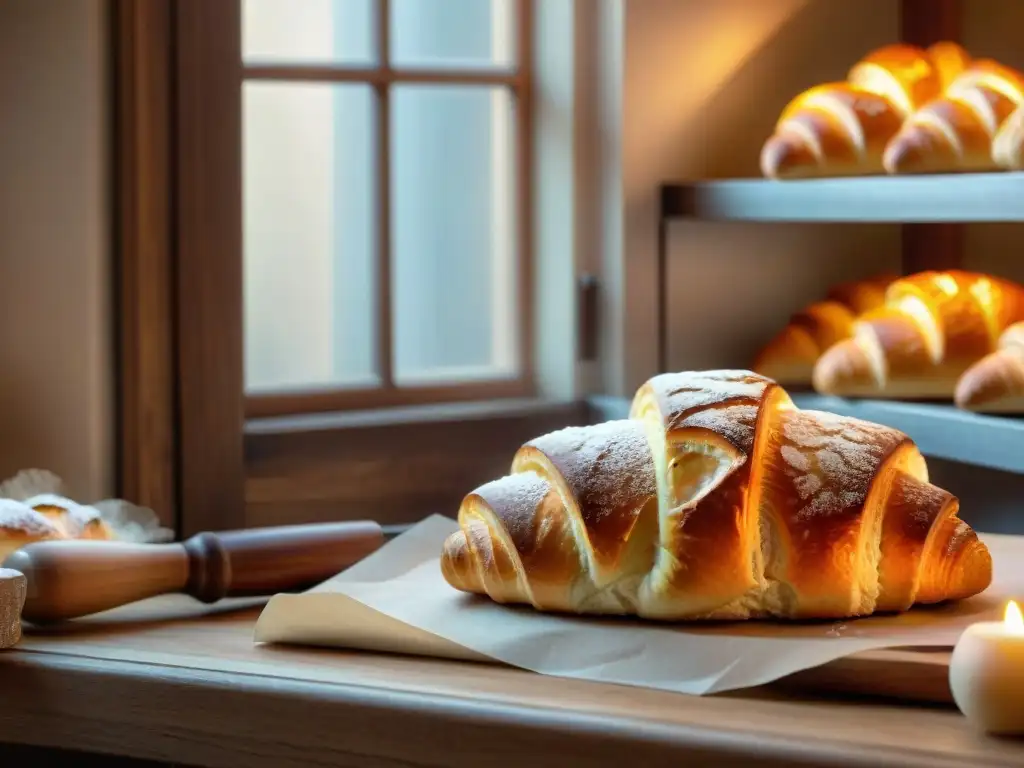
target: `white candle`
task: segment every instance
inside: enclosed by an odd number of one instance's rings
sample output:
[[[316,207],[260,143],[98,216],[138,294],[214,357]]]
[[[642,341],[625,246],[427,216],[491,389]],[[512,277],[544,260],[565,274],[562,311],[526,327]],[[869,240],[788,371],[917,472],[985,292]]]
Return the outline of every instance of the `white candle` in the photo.
[[[996,734],[1024,734],[1024,619],[1016,602],[1010,601],[1007,605],[1003,621],[974,623],[965,630],[954,649],[950,665],[950,686],[955,703],[973,724],[985,731]]]

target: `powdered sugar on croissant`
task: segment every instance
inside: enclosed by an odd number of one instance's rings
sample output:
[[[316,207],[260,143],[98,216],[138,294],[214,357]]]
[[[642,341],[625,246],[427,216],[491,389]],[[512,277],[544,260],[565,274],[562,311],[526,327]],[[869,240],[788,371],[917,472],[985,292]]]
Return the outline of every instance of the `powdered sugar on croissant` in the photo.
[[[482,486],[466,497],[459,511],[460,530],[445,541],[441,562],[443,575],[454,588],[545,610],[603,614],[633,614],[653,619],[746,618],[840,618],[909,608],[913,604],[966,597],[984,590],[991,580],[991,556],[972,530],[957,517],[958,500],[929,483],[924,459],[909,438],[895,430],[851,418],[798,409],[777,383],[747,371],[666,374],[649,380],[635,395],[630,419],[559,431],[530,442],[517,452],[510,475]]]

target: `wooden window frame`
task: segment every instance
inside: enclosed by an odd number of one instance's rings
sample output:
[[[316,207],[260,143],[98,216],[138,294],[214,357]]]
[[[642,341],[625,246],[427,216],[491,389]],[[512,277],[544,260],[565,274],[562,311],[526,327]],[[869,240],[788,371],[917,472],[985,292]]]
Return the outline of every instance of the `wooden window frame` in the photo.
[[[238,4],[211,0],[111,0],[114,42],[117,279],[119,304],[118,493],[154,509],[181,533],[298,520],[369,516],[391,523],[434,511],[452,513],[460,495],[479,481],[503,472],[514,449],[525,439],[549,429],[593,421],[601,413],[575,398],[592,387],[593,368],[553,369],[583,347],[552,332],[565,310],[541,299],[531,342],[538,347],[543,398],[489,400],[425,408],[409,407],[398,398],[378,411],[247,419],[243,385],[241,250],[240,214],[240,59],[213,32],[219,25],[237,23]],[[589,242],[586,236],[544,235],[549,207],[573,194],[573,215],[587,230],[601,210],[600,200],[579,206],[576,182],[537,186],[531,239],[538,237],[560,255],[576,248],[575,280]],[[959,37],[962,0],[901,0],[901,35],[905,41],[920,44]],[[904,268],[956,266],[960,261],[962,228],[957,225],[904,225]],[[558,286],[556,298],[564,303],[574,278],[555,257],[531,264],[536,285]],[[628,367],[614,334],[608,334],[600,362],[606,385],[618,382]],[[572,163],[582,169],[595,168],[601,158],[590,153],[578,134]],[[576,0],[574,24],[593,26],[592,0]],[[592,74],[598,66],[576,40],[575,67]],[[613,273],[602,286],[607,293],[621,290]],[[565,39],[541,50],[566,50]],[[596,187],[591,177],[578,189]],[[575,110],[586,101],[577,93]]]
[[[487,73],[486,80],[520,88],[517,171],[522,325],[521,378],[516,381],[449,387],[248,398],[244,397],[241,202],[241,103],[243,66],[238,45],[224,44],[223,29],[239,29],[241,3],[204,0],[110,0],[117,54],[114,60],[118,293],[119,303],[119,494],[151,507],[181,535],[267,524],[370,517],[383,523],[404,522],[435,512],[452,514],[465,490],[506,471],[514,448],[536,434],[595,418],[587,403],[576,399],[539,398],[534,388],[534,313],[525,311],[534,277],[529,252],[533,239],[531,82],[528,71]],[[339,68],[256,68],[249,75],[349,81],[357,75]],[[368,75],[375,88],[397,81],[447,81],[451,72],[393,71]],[[519,16],[520,61],[532,62],[533,20],[528,13]],[[333,413],[274,414],[329,410]]]
[[[117,354],[116,401],[117,405],[116,482],[119,495],[156,511],[164,526],[176,527],[178,503],[178,420],[176,410],[175,296],[174,283],[172,158],[173,130],[172,13],[170,0],[113,0],[110,7],[112,49],[114,198],[113,234],[115,259]]]
[[[374,91],[376,232],[375,245],[376,319],[375,352],[378,386],[362,388],[330,388],[315,392],[291,392],[246,395],[245,416],[255,418],[440,403],[534,396],[531,297],[532,124],[534,0],[512,0],[515,38],[512,68],[396,68],[392,63],[391,0],[375,0],[374,32],[377,63],[365,66],[308,64],[242,64],[237,90],[246,82],[309,82],[369,85]],[[398,386],[395,381],[393,343],[391,173],[392,167],[391,110],[394,87],[409,84],[456,86],[489,86],[506,88],[512,98],[514,119],[514,215],[517,304],[514,320],[518,337],[517,371],[511,376],[436,385]],[[241,26],[238,14],[215,13],[218,41],[237,41],[231,55],[242,61]]]

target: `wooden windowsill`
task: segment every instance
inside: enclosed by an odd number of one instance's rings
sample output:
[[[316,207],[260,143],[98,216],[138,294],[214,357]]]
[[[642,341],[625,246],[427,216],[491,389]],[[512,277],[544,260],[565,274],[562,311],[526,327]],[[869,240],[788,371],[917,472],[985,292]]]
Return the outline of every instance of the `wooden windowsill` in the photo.
[[[436,512],[454,515],[463,496],[477,486],[507,473],[515,450],[524,442],[558,428],[589,423],[593,416],[586,402],[558,402],[524,399],[391,408],[368,411],[255,419],[247,423],[244,436],[246,483],[246,526],[258,526],[370,518],[387,525],[414,522]]]
[[[546,677],[508,667],[339,651],[253,646],[252,631],[259,607],[228,612],[203,609],[187,599],[160,598],[76,623],[66,631],[27,635],[20,647],[0,654],[0,678],[4,679],[5,707],[0,722],[0,743],[55,747],[200,766],[270,768],[298,765],[504,767],[536,765],[833,765],[978,766],[1015,764],[1023,756],[1019,744],[979,736],[954,709],[899,706],[877,701],[794,698],[775,688],[701,698],[637,688]]]

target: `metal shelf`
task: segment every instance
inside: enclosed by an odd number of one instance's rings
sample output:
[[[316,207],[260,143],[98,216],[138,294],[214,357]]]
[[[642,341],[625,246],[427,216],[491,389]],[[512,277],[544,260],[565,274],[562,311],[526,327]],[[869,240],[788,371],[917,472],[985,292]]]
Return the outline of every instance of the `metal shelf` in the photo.
[[[813,394],[793,394],[793,399],[801,408],[827,411],[879,423],[901,430],[911,437],[926,456],[1014,473],[1024,473],[1024,418],[982,415],[960,410],[951,405],[875,400],[850,400]],[[595,420],[627,419],[630,401],[624,398],[596,397],[588,400]]]
[[[658,309],[658,369],[668,371],[668,229],[673,220],[706,221],[820,223],[892,223],[896,224],[993,222],[1024,222],[1024,172],[992,172],[988,173],[856,177],[776,181],[762,178],[719,180],[663,184],[660,191],[660,215],[657,253]]]
[[[683,219],[717,221],[926,223],[943,222],[1024,222],[1024,172],[861,177],[776,181],[765,179],[721,180],[662,185],[661,193],[661,219]]]
[[[969,465],[986,467],[1013,473],[1024,473],[1024,419],[1011,417],[976,414],[949,405],[877,400],[850,400],[813,394],[794,394],[793,399],[801,408],[823,410],[876,422],[901,430],[913,439],[925,455]]]

